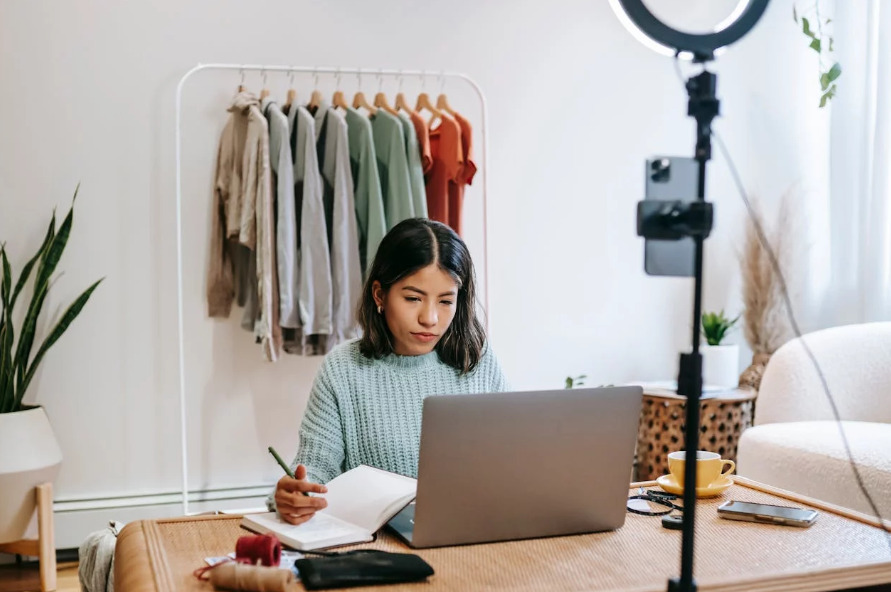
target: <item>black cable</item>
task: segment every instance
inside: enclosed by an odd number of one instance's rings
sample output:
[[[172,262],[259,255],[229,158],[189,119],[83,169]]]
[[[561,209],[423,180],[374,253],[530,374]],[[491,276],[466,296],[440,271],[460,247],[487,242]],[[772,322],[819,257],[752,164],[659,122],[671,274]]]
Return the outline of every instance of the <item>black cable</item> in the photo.
[[[794,314],[785,279],[780,268],[778,260],[770,246],[768,240],[747,196],[737,170],[720,136],[714,130],[710,133],[717,141],[719,147],[727,163],[736,186],[744,203],[762,246],[768,254],[771,265],[778,278],[788,319],[795,335],[799,340],[818,375],[825,395],[829,403],[842,440],[849,464],[854,474],[858,487],[866,498],[873,513],[879,522],[879,526],[886,534],[886,540],[891,551],[891,530],[885,524],[879,509],[868,491],[856,464],[842,424],[839,412],[824,375],[815,356],[803,337]]]
[[[831,394],[828,384],[816,358],[803,337],[794,314],[785,279],[773,250],[753,209],[734,163],[720,136],[713,129],[710,134],[716,139],[729,168],[735,184],[744,203],[749,217],[753,223],[760,243],[768,254],[772,269],[777,274],[785,306],[786,313],[794,333],[800,342],[817,373],[827,400],[828,400],[843,443],[848,462],[853,472],[858,486],[868,503],[879,523],[879,527],[885,532],[888,545],[891,551],[891,529],[885,525],[882,515],[868,491],[853,457],[834,398]],[[674,57],[675,70],[682,84],[686,89],[686,81],[681,71],[678,51]]]

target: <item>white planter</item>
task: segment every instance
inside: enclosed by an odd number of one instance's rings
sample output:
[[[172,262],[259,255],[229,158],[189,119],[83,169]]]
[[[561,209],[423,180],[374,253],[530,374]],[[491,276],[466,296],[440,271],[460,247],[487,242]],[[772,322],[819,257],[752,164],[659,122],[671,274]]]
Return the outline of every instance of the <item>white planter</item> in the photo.
[[[721,345],[715,346],[705,345],[700,348],[702,354],[703,368],[703,385],[732,388],[738,386],[739,376],[739,345]]]
[[[47,482],[53,482],[59,472],[62,456],[51,426],[42,407],[34,407],[26,410],[10,413],[0,413],[0,500],[0,543],[16,541],[23,538],[36,507],[35,486]]]

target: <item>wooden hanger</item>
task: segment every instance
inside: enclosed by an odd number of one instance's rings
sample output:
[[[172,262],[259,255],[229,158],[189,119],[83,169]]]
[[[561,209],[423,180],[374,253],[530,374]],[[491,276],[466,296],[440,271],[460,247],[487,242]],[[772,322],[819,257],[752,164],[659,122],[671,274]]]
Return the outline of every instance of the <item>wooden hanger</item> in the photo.
[[[323,101],[323,97],[321,92],[318,88],[318,72],[314,72],[314,90],[312,91],[310,99],[307,105],[307,109],[312,110],[316,109],[320,106]]]
[[[270,95],[270,91],[268,88],[268,82],[267,75],[264,69],[261,73],[263,87],[260,93],[260,100],[264,99]]]
[[[430,112],[433,116],[430,121],[431,124],[438,118],[443,119],[443,112],[441,111],[431,103],[429,96],[426,92],[421,92],[418,97],[415,109],[418,113],[425,109]]]
[[[339,70],[336,75],[336,90],[332,98],[332,106],[335,108],[342,108],[345,112],[348,108],[348,104],[344,97],[344,93],[340,90],[341,84],[341,76]]]
[[[396,96],[394,107],[396,111],[401,110],[410,115],[416,115],[415,110],[411,107],[406,99],[402,89],[404,80],[401,71],[399,77],[399,90]]]
[[[294,73],[292,70],[289,74],[289,81],[290,87],[287,92],[285,106],[288,107],[296,101],[297,95],[296,91],[294,87]]]
[[[399,92],[396,97],[395,104],[396,110],[401,110],[409,114],[415,114],[415,110],[411,107],[407,101],[403,92]]]
[[[374,102],[374,106],[380,108],[389,113],[393,115],[397,115],[397,110],[388,104],[385,94],[382,92],[378,92],[375,96]]]
[[[375,115],[377,112],[377,108],[370,104],[368,102],[363,92],[360,89],[354,96],[352,105],[354,109],[365,108],[369,113],[369,115]]]
[[[455,110],[450,107],[446,94],[442,93],[437,97],[436,107],[441,110],[453,116],[456,114]]]
[[[378,91],[375,96],[374,101],[374,106],[383,110],[392,115],[396,115],[397,113],[395,109],[387,102],[386,95],[382,92],[383,74],[383,70],[382,68],[378,74]]]
[[[336,108],[341,108],[345,111],[349,106],[342,91],[338,90],[334,94],[332,98],[332,106]]]
[[[243,69],[240,70],[241,78],[240,82],[237,88],[237,92],[242,92],[246,91],[246,88],[244,84],[245,80],[245,73]]]

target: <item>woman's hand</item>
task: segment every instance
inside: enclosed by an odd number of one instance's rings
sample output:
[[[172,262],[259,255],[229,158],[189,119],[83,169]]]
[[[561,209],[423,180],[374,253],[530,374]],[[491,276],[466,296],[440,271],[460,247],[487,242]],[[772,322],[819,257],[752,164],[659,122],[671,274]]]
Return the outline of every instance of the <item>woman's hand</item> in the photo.
[[[301,524],[309,520],[317,511],[327,507],[327,502],[324,498],[308,496],[304,494],[310,492],[322,494],[327,492],[327,488],[323,485],[310,482],[306,480],[306,468],[302,464],[297,466],[295,473],[296,478],[282,477],[277,484],[274,497],[278,513],[283,521],[296,525]]]

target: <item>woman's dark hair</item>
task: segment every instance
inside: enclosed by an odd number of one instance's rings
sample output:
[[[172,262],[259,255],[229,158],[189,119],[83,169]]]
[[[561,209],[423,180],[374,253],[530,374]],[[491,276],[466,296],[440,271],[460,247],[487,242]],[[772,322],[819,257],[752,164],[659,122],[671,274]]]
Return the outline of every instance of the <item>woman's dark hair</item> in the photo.
[[[367,277],[358,307],[358,320],[363,332],[359,346],[362,354],[370,358],[380,358],[393,352],[392,338],[383,315],[379,314],[373,295],[373,283],[379,281],[385,294],[396,282],[434,263],[454,279],[458,287],[455,317],[435,348],[442,361],[464,373],[472,371],[480,361],[485,343],[485,331],[476,315],[475,272],[467,246],[453,230],[444,224],[421,218],[412,218],[400,222],[385,236],[379,246]]]

